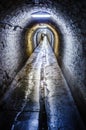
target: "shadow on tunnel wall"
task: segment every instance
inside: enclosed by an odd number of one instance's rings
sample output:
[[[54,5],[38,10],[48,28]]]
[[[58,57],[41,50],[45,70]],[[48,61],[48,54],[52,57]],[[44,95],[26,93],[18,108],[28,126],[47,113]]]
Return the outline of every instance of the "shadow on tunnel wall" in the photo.
[[[74,33],[72,37],[72,41],[71,38],[69,43],[66,42],[64,37],[66,37],[62,32],[60,35],[61,37],[60,38],[59,55],[57,59],[63,73],[68,85],[70,89],[75,102],[80,113],[82,119],[83,119],[85,125],[86,123],[86,66],[85,68],[86,64],[86,54],[85,39],[84,34],[83,36],[85,30],[84,29],[84,25],[82,25],[83,29],[79,26],[71,29],[73,30],[71,31],[74,31]],[[84,22],[86,21],[84,20],[83,20]],[[79,24],[78,21],[77,24]],[[79,28],[80,30],[77,29]],[[80,31],[79,33],[77,32]],[[71,41],[71,45],[70,43]]]

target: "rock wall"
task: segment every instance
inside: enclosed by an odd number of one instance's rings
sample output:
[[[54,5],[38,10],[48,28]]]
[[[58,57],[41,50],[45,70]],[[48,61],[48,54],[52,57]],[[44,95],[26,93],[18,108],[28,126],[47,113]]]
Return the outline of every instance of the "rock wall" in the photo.
[[[0,91],[0,95],[4,95],[3,94],[9,86],[15,76],[24,64],[27,59],[27,56],[25,52],[25,34],[27,30],[30,26],[28,25],[32,23],[31,17],[31,13],[39,10],[41,11],[45,10],[51,13],[52,15],[51,20],[44,20],[48,23],[49,22],[54,23],[55,27],[59,29],[60,39],[59,57],[58,60],[64,74],[69,85],[75,100],[83,117],[86,118],[86,114],[85,110],[86,106],[86,79],[85,81],[86,75],[86,47],[85,40],[86,28],[85,24],[86,16],[86,3],[84,0],[80,0],[75,2],[74,0],[63,0],[65,1],[57,0],[53,1],[53,0],[42,1],[40,0],[40,4],[35,6],[34,1],[29,0],[23,0],[25,1],[19,0],[17,1],[11,0],[8,1],[4,0],[0,3]],[[42,22],[42,20],[36,20],[36,22]]]

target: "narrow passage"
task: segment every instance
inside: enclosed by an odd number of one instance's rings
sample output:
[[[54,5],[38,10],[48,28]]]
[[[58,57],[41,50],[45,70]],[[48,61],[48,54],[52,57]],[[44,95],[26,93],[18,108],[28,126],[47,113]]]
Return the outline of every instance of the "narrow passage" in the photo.
[[[9,85],[9,89],[5,94],[0,103],[2,110],[1,108],[0,115],[0,130],[85,130],[84,127],[83,123],[80,117],[79,113],[72,97],[70,91],[58,64],[56,58],[52,49],[48,41],[46,35],[43,40],[35,50],[28,60],[25,65],[17,75],[10,86]]]

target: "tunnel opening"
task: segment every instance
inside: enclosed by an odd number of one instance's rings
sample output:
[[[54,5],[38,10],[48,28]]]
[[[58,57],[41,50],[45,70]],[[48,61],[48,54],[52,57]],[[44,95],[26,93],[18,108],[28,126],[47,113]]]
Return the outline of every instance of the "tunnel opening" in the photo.
[[[33,27],[29,27],[31,28],[27,30],[25,38],[26,44],[26,51],[28,58],[30,56],[39,43],[40,42],[40,38],[39,38],[41,34],[41,33],[45,32],[46,33],[47,31],[48,34],[47,35],[51,45],[53,50],[54,50],[54,52],[57,58],[58,58],[59,53],[60,39],[59,33],[55,27],[54,26],[54,25],[44,22],[45,23],[41,22],[43,23],[40,23],[40,22],[33,25],[31,26]],[[38,34],[38,38],[36,37]]]

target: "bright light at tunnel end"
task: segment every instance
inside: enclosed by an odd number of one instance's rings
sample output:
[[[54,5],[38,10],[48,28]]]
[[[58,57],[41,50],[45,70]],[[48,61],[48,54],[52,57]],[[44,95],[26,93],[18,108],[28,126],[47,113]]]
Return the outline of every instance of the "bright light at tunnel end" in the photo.
[[[30,15],[34,18],[48,18],[52,16],[48,13],[46,12],[35,12],[37,13],[33,13]]]

